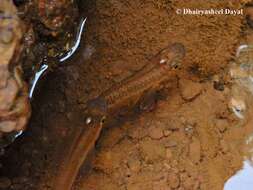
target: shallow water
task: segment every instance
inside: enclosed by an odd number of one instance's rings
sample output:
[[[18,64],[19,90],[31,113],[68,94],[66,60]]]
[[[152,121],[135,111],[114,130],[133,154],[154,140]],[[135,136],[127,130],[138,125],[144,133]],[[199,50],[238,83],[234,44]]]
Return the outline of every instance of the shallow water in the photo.
[[[76,35],[76,39],[74,41],[74,45],[65,53],[58,58],[59,63],[65,62],[66,61],[74,55],[78,49],[78,46],[79,48],[83,33],[87,18],[81,18],[80,23],[77,29]],[[47,70],[48,70],[50,63],[43,63],[40,68],[36,71],[31,83],[31,85],[29,93],[29,97],[30,99],[33,97],[34,91],[40,79]]]

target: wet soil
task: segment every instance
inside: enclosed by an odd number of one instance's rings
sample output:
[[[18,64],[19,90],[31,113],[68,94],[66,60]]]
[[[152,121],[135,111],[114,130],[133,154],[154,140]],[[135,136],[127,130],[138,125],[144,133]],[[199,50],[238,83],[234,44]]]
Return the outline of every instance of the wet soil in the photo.
[[[240,40],[241,32],[246,23],[244,16],[184,16],[176,14],[176,9],[184,7],[195,8],[240,8],[244,4],[239,1],[167,1],[163,0],[153,1],[136,0],[135,2],[112,0],[106,1],[98,0],[94,2],[80,1],[83,6],[83,12],[88,15],[88,22],[84,35],[84,40],[77,54],[67,63],[48,75],[42,82],[32,101],[33,105],[33,115],[29,126],[25,134],[3,152],[1,159],[0,182],[0,189],[26,190],[49,190],[65,148],[70,144],[72,135],[76,129],[82,127],[84,123],[83,112],[87,100],[93,98],[106,89],[125,78],[130,76],[141,68],[159,51],[172,42],[179,42],[184,44],[187,52],[183,72],[164,87],[163,93],[164,98],[158,102],[154,110],[127,118],[122,122],[113,123],[104,130],[89,160],[82,168],[74,189],[115,190],[113,189],[136,190],[144,189],[163,190],[177,189],[182,190],[197,190],[222,189],[228,178],[241,168],[243,163],[242,148],[250,126],[242,127],[240,122],[231,111],[229,104],[231,90],[228,79],[217,84],[217,77],[224,75],[229,61],[233,59]]]
[[[225,181],[235,170],[240,168],[241,164],[240,149],[240,136],[237,135],[241,128],[232,128],[235,124],[232,113],[228,113],[228,108],[226,104],[228,98],[226,92],[216,91],[211,83],[200,84],[182,79],[178,81],[180,85],[178,89],[173,89],[173,94],[169,95],[166,100],[159,103],[156,111],[144,114],[135,121],[130,121],[120,127],[115,127],[105,132],[99,141],[100,149],[93,160],[92,169],[88,175],[82,175],[80,178],[80,189],[127,189],[131,190],[138,189],[222,189]],[[189,88],[198,89],[189,93]]]

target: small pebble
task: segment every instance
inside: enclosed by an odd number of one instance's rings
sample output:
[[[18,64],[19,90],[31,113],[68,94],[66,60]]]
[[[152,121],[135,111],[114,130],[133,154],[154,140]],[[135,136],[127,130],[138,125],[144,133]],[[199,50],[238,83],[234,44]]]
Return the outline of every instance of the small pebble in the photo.
[[[163,130],[159,127],[150,127],[149,130],[149,136],[153,139],[157,140],[162,138],[163,136]]]

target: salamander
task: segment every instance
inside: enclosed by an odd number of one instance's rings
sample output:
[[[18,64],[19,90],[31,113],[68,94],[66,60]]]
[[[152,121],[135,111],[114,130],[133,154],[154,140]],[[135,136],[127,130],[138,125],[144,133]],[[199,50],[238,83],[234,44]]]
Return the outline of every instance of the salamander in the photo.
[[[55,190],[70,190],[81,166],[86,159],[88,154],[93,148],[100,135],[103,126],[107,125],[110,120],[110,117],[116,117],[120,110],[126,108],[131,109],[149,92],[155,90],[164,82],[175,76],[182,61],[185,55],[185,49],[183,45],[179,43],[174,43],[159,52],[147,65],[134,75],[124,80],[118,84],[105,91],[96,98],[87,102],[87,107],[85,113],[85,123],[83,128],[77,132],[69,150],[63,159],[63,161],[60,165],[59,172],[56,178],[53,188]]]

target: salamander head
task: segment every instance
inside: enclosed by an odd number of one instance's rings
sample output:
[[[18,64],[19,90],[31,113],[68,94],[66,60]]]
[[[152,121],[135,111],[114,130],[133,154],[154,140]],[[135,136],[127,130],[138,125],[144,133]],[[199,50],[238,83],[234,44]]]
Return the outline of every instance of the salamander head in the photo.
[[[91,126],[102,125],[105,123],[106,117],[106,116],[91,115],[87,115],[85,118],[85,122],[87,126]]]
[[[166,65],[170,67],[171,68],[178,68],[180,66],[181,62],[185,55],[185,48],[183,44],[179,43],[175,43],[171,44],[166,48],[161,51],[160,55],[160,64]]]
[[[106,121],[105,120],[107,113],[107,106],[106,101],[102,98],[97,98],[93,100],[92,100],[87,103],[86,115],[85,122],[87,125],[98,124],[98,123],[102,124]]]

